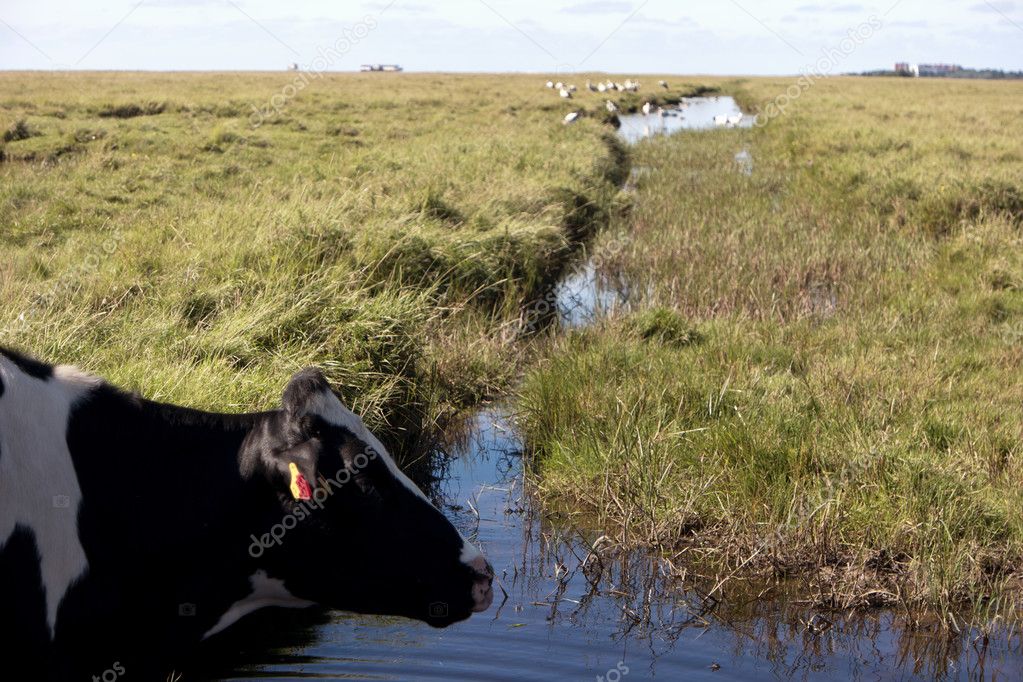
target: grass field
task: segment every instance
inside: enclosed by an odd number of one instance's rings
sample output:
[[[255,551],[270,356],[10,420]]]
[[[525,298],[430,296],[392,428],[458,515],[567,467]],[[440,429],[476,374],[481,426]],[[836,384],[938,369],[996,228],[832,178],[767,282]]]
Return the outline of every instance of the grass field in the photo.
[[[348,402],[391,442],[412,453],[453,412],[509,390],[528,366],[521,402],[540,498],[568,519],[672,556],[681,570],[718,576],[801,577],[816,603],[838,606],[896,605],[983,618],[1018,612],[1023,554],[1023,269],[1023,155],[1013,123],[1023,111],[1023,87],[1015,83],[834,79],[817,82],[764,127],[683,135],[641,144],[628,154],[641,172],[634,196],[620,189],[629,160],[604,123],[603,97],[585,92],[564,103],[535,76],[332,75],[301,82],[296,74],[56,74],[0,73],[0,344],[81,366],[155,399],[232,412],[273,406],[288,376],[307,364],[323,365]],[[629,285],[631,306],[591,328],[522,345],[504,333],[525,303],[546,289],[594,232],[610,226],[593,244],[606,276]],[[676,94],[714,85],[761,111],[792,83],[775,79],[671,79]],[[746,148],[754,158],[752,175],[741,174],[733,155]],[[560,120],[576,108],[592,114],[567,127]]]
[[[1023,243],[1023,150],[1010,122],[1023,113],[1023,84],[832,78],[819,82],[763,127],[680,135],[637,146],[633,163],[648,170],[639,177],[635,211],[612,233],[629,235],[601,264],[610,280],[629,284],[630,306],[600,326],[565,336],[530,375],[523,390],[526,431],[536,451],[539,493],[566,515],[613,531],[623,543],[659,547],[690,573],[761,577],[802,576],[811,601],[837,607],[883,605],[937,609],[951,625],[963,611],[982,620],[1019,612],[1023,545]],[[792,83],[781,80],[744,80],[724,84],[748,109],[761,110]],[[740,173],[734,155],[746,148],[754,159],[752,175]]]
[[[499,321],[516,315],[518,303],[558,274],[575,244],[604,222],[615,204],[623,159],[597,122],[561,126],[565,105],[532,78],[495,76],[235,74],[6,74],[0,74],[0,244],[0,341],[54,361],[73,362],[151,397],[210,409],[245,410],[273,406],[290,373],[311,363],[324,366],[350,403],[393,442],[413,439],[450,411],[508,387],[515,370],[513,347],[494,332]]]

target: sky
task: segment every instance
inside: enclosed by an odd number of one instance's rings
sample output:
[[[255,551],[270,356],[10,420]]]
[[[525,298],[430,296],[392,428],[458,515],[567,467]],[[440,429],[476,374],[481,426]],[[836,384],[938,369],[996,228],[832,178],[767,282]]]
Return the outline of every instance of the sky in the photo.
[[[913,63],[948,62],[969,66],[1023,70],[1023,0],[882,0],[875,2],[792,0],[757,2],[753,0],[463,0],[429,3],[423,1],[263,0],[0,0],[0,70],[22,69],[157,70],[280,70],[292,63],[317,70],[354,71],[363,63],[398,63],[410,71],[565,72],[582,71],[700,74],[791,74],[811,71],[839,73],[891,67],[897,60]]]

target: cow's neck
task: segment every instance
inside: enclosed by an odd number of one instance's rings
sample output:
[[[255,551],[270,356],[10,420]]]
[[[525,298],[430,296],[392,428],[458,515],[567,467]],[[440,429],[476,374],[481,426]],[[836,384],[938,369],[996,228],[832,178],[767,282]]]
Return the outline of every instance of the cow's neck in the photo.
[[[196,538],[184,537],[184,533],[232,533],[246,530],[240,525],[252,510],[250,487],[239,472],[239,453],[248,434],[272,417],[273,413],[230,415],[209,413],[132,398],[114,390],[102,390],[78,409],[67,434],[87,505],[93,513],[82,520],[113,525],[97,526],[95,531],[100,534],[114,528],[125,528],[125,533],[161,554],[189,548]],[[217,543],[211,542],[209,551],[215,551]]]

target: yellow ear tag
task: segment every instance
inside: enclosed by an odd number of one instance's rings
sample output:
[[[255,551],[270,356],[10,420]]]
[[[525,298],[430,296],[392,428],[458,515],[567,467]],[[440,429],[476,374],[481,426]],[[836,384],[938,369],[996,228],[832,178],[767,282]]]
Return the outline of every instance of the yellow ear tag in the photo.
[[[290,490],[295,500],[307,500],[311,499],[311,488],[305,477],[300,473],[296,464],[292,461],[289,465],[289,470],[291,477]]]

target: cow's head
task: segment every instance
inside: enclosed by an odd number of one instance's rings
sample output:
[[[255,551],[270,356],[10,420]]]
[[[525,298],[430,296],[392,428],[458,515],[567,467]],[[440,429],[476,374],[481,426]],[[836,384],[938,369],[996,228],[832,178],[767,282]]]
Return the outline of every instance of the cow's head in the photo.
[[[472,613],[484,611],[491,605],[493,570],[481,554],[397,467],[379,440],[368,431],[361,420],[340,402],[319,370],[306,370],[293,377],[284,393],[282,410],[270,420],[249,448],[249,472],[273,492],[281,517],[269,539],[262,534],[258,560],[270,576],[282,580],[290,593],[296,598],[350,611],[407,616],[440,627],[468,618]]]

